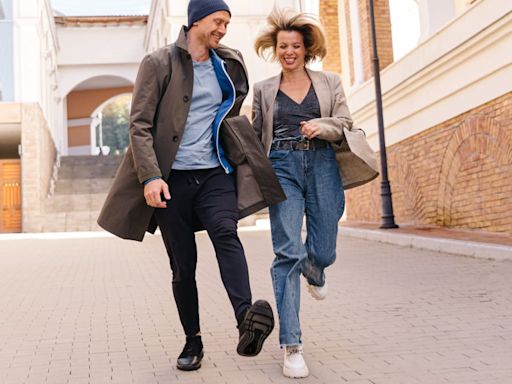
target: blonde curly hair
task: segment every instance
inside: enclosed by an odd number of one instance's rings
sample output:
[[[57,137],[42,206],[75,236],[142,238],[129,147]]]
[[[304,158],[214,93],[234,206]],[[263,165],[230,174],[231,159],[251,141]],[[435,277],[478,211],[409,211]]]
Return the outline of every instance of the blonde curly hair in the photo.
[[[306,52],[305,57],[305,63],[307,64],[315,60],[322,60],[327,54],[325,33],[319,20],[315,15],[307,13],[298,13],[290,8],[282,9],[274,7],[273,11],[267,16],[267,25],[263,31],[258,35],[254,44],[254,48],[259,56],[265,59],[277,60],[276,54],[277,40],[277,36],[280,31],[297,31],[302,35]],[[269,55],[268,50],[271,50]]]

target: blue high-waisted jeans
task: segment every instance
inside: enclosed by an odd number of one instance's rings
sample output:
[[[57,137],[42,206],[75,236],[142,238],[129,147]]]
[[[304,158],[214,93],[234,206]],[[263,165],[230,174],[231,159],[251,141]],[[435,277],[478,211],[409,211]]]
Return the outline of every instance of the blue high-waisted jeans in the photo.
[[[334,153],[331,147],[314,150],[272,150],[269,157],[288,200],[269,207],[273,248],[275,256],[271,269],[273,285],[279,317],[281,346],[302,344],[299,315],[300,305],[300,275],[303,274],[310,284],[322,286],[324,282],[324,269],[333,263],[336,257],[336,241],[339,221],[343,213],[345,200],[344,193]],[[305,213],[307,235],[304,243],[301,236],[304,215]]]

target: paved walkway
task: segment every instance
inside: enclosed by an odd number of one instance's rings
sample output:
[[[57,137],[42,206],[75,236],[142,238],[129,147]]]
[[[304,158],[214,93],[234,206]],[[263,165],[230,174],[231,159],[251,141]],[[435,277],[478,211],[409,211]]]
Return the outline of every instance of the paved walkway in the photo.
[[[302,302],[302,318],[306,358],[312,375],[307,379],[292,381],[281,377],[282,354],[278,346],[277,331],[272,334],[259,357],[241,358],[235,352],[237,337],[233,316],[220,280],[216,263],[206,235],[201,234],[197,237],[200,256],[198,272],[205,357],[203,367],[197,372],[180,372],[173,366],[184,342],[171,293],[168,262],[159,236],[149,236],[143,244],[106,237],[66,239],[38,239],[0,240],[0,384],[16,384],[201,383],[289,383],[414,384],[418,383],[495,384],[512,384],[512,262],[462,257],[351,238],[340,238],[338,261],[328,272],[330,292],[325,302],[315,302],[305,292]],[[248,256],[254,297],[273,298],[268,268],[273,257],[268,231],[241,232]]]

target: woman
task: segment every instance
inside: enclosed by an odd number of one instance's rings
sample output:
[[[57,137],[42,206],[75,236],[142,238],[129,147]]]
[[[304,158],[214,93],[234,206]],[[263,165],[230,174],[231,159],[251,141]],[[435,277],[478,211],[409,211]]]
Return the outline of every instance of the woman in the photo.
[[[281,64],[281,73],[254,85],[253,125],[267,152],[288,200],[269,207],[273,247],[275,258],[271,267],[271,272],[280,325],[280,345],[285,348],[283,374],[288,377],[299,378],[308,376],[309,372],[303,357],[299,312],[300,304],[300,274],[305,277],[309,292],[317,300],[325,299],[327,291],[324,269],[335,261],[338,223],[344,209],[344,192],[334,152],[329,143],[342,140],[344,127],[350,129],[352,123],[339,76],[332,73],[312,71],[305,66],[312,61],[326,56],[325,37],[318,20],[312,15],[275,9],[269,16],[267,29],[256,38],[255,49],[262,58],[268,50],[270,57]],[[307,236],[305,242],[300,239],[304,213],[306,217]]]

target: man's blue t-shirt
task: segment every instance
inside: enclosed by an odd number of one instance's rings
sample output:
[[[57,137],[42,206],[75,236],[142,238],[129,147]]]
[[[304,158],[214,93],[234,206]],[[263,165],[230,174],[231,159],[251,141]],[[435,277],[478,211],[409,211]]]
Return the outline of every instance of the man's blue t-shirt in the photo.
[[[213,121],[222,102],[222,91],[218,82],[211,59],[204,62],[197,62],[193,61],[194,77],[193,90],[191,104],[189,114],[186,123],[184,133],[175,159],[172,165],[172,169],[182,170],[201,169],[207,169],[214,168],[220,165],[213,140],[212,127]]]

